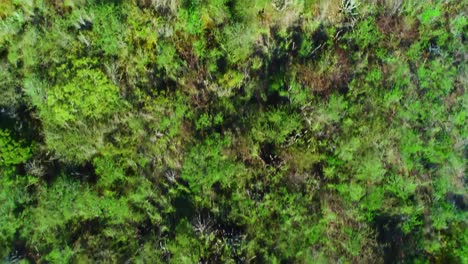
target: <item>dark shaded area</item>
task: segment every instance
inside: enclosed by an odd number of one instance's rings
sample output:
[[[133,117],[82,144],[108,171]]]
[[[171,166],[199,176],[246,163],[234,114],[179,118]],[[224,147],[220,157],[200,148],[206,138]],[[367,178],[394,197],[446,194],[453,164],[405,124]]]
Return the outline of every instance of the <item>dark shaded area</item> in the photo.
[[[22,140],[26,141],[26,143],[30,143],[34,141],[43,141],[42,134],[38,131],[41,131],[42,127],[39,121],[31,116],[34,114],[33,109],[28,108],[25,104],[20,104],[18,108],[14,108],[0,107],[0,129],[6,129],[10,131],[12,138],[17,141]]]
[[[174,199],[173,203],[173,207],[176,209],[171,222],[174,226],[178,223],[178,219],[184,219],[182,218],[190,219],[194,216],[196,212],[196,208],[194,204],[192,199],[189,194],[182,194],[180,195]]]
[[[18,233],[14,235],[16,238],[13,243],[12,248],[8,256],[7,256],[1,261],[4,263],[17,263],[22,260],[26,260],[33,263],[37,262],[37,260],[38,256],[34,253],[32,249],[28,248],[27,243],[26,241],[20,238]]]
[[[274,165],[276,164],[274,163],[278,161],[275,154],[275,145],[272,143],[265,143],[261,145],[260,151],[260,155],[261,159],[267,164],[270,165]]]
[[[393,263],[397,263],[403,259],[403,247],[405,236],[402,231],[399,225],[401,224],[401,218],[397,216],[390,216],[380,215],[375,218],[374,222],[376,226],[377,234],[377,238],[379,242],[383,245],[384,257],[384,261],[389,264]]]
[[[81,165],[68,164],[64,164],[60,167],[64,168],[64,173],[73,177],[75,177],[79,180],[88,182],[94,185],[97,181],[98,177],[93,166],[91,162],[87,162]]]
[[[317,51],[309,55],[312,58],[316,59],[320,57],[322,51],[325,50],[324,47],[329,39],[329,37],[323,24],[321,24],[317,30],[313,33],[311,37],[313,41],[314,45],[314,47],[319,49],[315,50]],[[322,47],[321,49],[317,47]]]
[[[458,209],[463,211],[467,211],[468,209],[468,197],[464,194],[459,194],[451,192],[448,192],[445,197],[447,202],[453,205]]]
[[[384,256],[384,263],[389,264],[400,263],[413,260],[424,255],[423,250],[416,244],[418,240],[414,233],[405,234],[401,228],[401,225],[405,222],[404,216],[377,215],[373,222],[377,235],[377,240],[381,246],[379,247],[383,250]]]

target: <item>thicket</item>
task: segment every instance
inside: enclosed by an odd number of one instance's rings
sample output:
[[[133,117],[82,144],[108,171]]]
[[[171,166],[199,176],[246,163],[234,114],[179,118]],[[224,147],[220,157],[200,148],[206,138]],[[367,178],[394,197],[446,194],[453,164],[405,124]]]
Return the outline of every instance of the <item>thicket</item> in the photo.
[[[468,263],[468,249],[466,177],[468,152],[467,38],[468,26],[465,2],[460,0],[257,0],[2,0],[0,6],[0,256],[5,263]]]

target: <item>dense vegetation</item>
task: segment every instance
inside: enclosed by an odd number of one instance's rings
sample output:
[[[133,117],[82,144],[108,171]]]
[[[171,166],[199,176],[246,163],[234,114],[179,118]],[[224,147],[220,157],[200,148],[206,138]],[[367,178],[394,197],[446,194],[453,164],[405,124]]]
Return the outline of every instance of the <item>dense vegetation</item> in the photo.
[[[1,0],[0,13],[0,260],[7,263],[420,263],[468,263],[467,196],[466,188],[468,147],[467,44],[468,24],[464,0],[33,0]]]

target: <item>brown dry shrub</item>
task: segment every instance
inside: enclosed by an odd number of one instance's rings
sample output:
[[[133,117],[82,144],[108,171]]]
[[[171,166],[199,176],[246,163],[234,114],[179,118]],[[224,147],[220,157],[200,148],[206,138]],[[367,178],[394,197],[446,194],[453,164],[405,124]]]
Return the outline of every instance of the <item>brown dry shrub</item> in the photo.
[[[350,81],[351,65],[347,54],[346,51],[340,48],[336,48],[337,62],[336,66],[335,64],[334,66],[334,70],[332,75],[331,76],[331,80],[333,88],[341,90],[343,87],[347,86],[348,82]]]
[[[340,48],[336,48],[333,57],[329,60],[329,64],[325,68],[319,66],[305,65],[299,65],[297,69],[298,79],[303,85],[310,88],[312,92],[327,95],[333,90],[337,90],[341,91],[344,87],[346,87],[350,79],[351,68],[347,53]]]
[[[71,12],[73,8],[74,8],[85,5],[87,1],[85,0],[66,1],[64,0],[48,0],[48,3],[56,10],[58,14],[63,15]]]
[[[380,32],[386,36],[393,36],[395,40],[398,40],[397,45],[405,45],[411,43],[415,41],[419,38],[418,24],[417,20],[403,17],[401,16],[394,16],[380,15],[377,19],[377,25]]]
[[[298,78],[301,83],[305,86],[310,88],[312,92],[328,94],[331,88],[332,83],[330,78],[328,78],[327,74],[322,72],[316,71],[315,67],[309,67],[306,65],[300,65],[298,68]]]
[[[342,230],[352,230],[363,235],[365,241],[361,241],[360,248],[359,254],[354,256],[350,256],[350,263],[383,263],[382,254],[380,251],[377,241],[375,231],[367,224],[361,221],[357,220],[355,212],[345,209],[350,206],[331,193],[327,193],[321,196],[322,206],[322,211],[331,213],[336,216],[333,220],[328,221],[326,230],[324,235],[330,243],[336,247],[336,253],[329,258],[338,260],[340,256],[349,254],[345,246],[346,242],[355,238],[349,236]]]

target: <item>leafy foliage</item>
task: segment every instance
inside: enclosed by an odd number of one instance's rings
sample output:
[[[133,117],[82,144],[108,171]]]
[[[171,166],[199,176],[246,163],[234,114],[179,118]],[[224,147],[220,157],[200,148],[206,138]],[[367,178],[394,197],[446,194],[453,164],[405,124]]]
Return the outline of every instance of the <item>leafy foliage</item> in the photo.
[[[466,34],[468,26],[464,1],[382,1],[184,0],[0,1],[0,238],[0,259],[7,263],[375,263],[467,263],[467,259],[466,194],[467,113]]]

